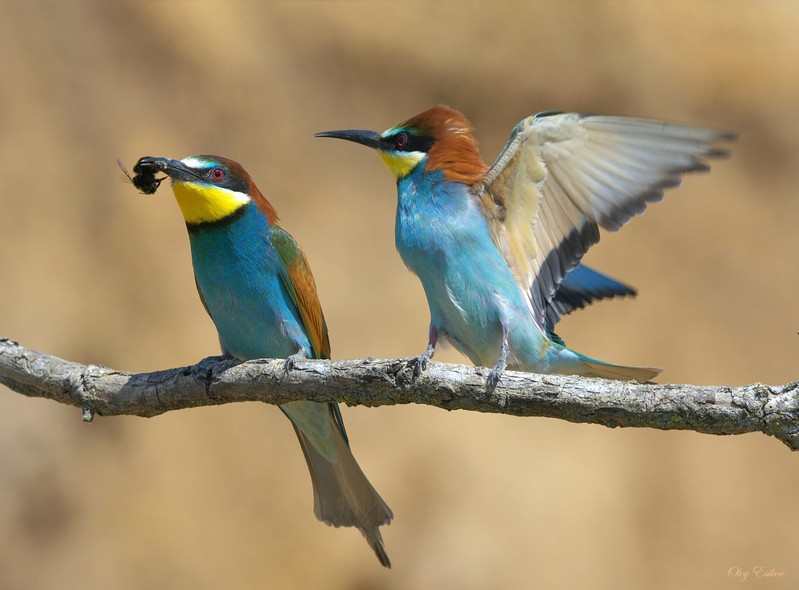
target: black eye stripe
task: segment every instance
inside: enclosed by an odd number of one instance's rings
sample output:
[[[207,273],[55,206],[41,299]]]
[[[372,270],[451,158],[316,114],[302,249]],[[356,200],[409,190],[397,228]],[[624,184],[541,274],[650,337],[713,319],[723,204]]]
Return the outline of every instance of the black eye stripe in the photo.
[[[404,131],[385,138],[381,142],[383,151],[423,152],[428,152],[434,143],[434,139],[429,136],[419,136]]]
[[[249,187],[246,181],[238,177],[227,169],[221,166],[215,166],[202,170],[198,170],[198,173],[204,174],[207,182],[216,186],[243,193],[248,195]],[[217,169],[224,173],[222,178],[215,178],[214,173]]]

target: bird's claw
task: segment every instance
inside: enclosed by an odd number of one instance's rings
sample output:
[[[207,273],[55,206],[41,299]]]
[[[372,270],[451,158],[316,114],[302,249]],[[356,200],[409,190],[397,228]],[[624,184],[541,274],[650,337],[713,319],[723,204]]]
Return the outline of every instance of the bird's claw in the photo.
[[[422,373],[426,371],[429,360],[429,356],[425,354],[421,354],[410,361],[409,365],[411,365],[413,370],[413,379],[414,381],[420,377]]]
[[[501,361],[500,361],[490,370],[486,378],[487,392],[489,394],[493,393],[493,392],[499,383],[504,372],[506,367],[506,363]]]
[[[227,354],[222,354],[224,355],[211,356],[201,359],[196,365],[192,366],[191,371],[192,377],[196,379],[203,379],[209,377],[215,365],[222,362],[233,360],[234,356]]]
[[[297,360],[301,360],[307,358],[307,355],[301,350],[294,354],[293,354],[286,358],[284,365],[282,374],[284,378],[288,376],[293,369],[295,368]]]
[[[398,385],[405,387],[414,385],[419,377],[426,371],[430,356],[427,352],[415,357],[411,357],[404,361],[397,375],[397,381]]]
[[[415,382],[427,369],[428,364],[435,352],[434,346],[428,345],[427,349],[421,354],[411,359],[406,366],[412,369],[412,382]]]
[[[206,363],[217,363],[235,359],[231,354],[221,354],[223,355],[210,356],[205,358],[200,361],[201,364]]]

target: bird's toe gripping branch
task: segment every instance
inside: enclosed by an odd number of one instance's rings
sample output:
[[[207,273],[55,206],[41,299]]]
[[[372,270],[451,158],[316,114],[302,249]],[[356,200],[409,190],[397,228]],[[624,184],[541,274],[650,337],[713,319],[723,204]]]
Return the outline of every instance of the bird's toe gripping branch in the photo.
[[[429,329],[429,338],[427,347],[423,353],[411,359],[407,362],[406,367],[412,369],[412,375],[410,383],[412,384],[426,371],[429,361],[434,357],[437,342],[439,334],[432,322]]]
[[[434,355],[435,351],[435,347],[429,344],[424,352],[410,360],[409,365],[410,367],[412,364],[413,374],[413,379],[416,380],[427,368],[429,361]]]
[[[303,360],[308,358],[306,353],[303,349],[299,349],[297,353],[290,355],[286,360],[284,364],[283,373],[283,377],[287,377],[294,368],[297,360]]]
[[[72,378],[72,385],[73,397],[76,397],[82,409],[82,422],[92,422],[94,417],[97,412],[93,382],[93,378],[97,376],[100,367],[96,365],[86,365],[83,369]]]

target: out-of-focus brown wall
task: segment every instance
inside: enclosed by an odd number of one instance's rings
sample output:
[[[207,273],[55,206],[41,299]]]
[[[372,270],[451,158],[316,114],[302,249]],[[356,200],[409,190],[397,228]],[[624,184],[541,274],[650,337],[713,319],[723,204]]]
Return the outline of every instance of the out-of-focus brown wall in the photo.
[[[428,314],[420,284],[404,268],[393,248],[394,186],[390,175],[367,149],[311,137],[314,131],[350,127],[384,129],[440,101],[458,107],[472,119],[488,161],[498,152],[515,122],[539,110],[560,109],[666,118],[741,132],[730,161],[716,162],[711,175],[695,175],[617,235],[605,235],[586,261],[640,288],[638,300],[606,302],[564,320],[561,333],[574,348],[609,361],[665,366],[663,381],[709,384],[778,383],[798,378],[799,154],[799,5],[789,2],[676,2],[406,3],[50,2],[5,4],[0,22],[0,208],[0,335],[73,360],[140,372],[187,364],[218,351],[215,333],[195,294],[185,229],[168,188],[146,198],[124,183],[113,159],[119,156],[130,166],[142,155],[222,154],[244,163],[311,259],[337,358],[394,357],[419,353],[425,344]],[[767,582],[770,588],[799,586],[798,459],[764,435],[720,439],[691,433],[619,430],[547,420],[443,412],[424,407],[343,410],[357,458],[397,515],[384,534],[395,569],[383,572],[356,531],[328,529],[314,520],[307,470],[288,422],[274,407],[251,404],[177,412],[154,419],[113,418],[82,424],[79,410],[0,391],[0,587],[5,589],[406,588],[727,588],[736,567],[745,573],[762,564],[784,574]],[[450,350],[439,360],[464,361]]]

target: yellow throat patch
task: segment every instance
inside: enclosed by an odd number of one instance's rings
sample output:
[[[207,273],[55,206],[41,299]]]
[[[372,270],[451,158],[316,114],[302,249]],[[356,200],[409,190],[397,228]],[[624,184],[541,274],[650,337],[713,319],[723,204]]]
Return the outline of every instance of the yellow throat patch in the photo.
[[[425,157],[425,153],[421,152],[393,152],[377,150],[378,155],[383,162],[394,174],[397,179],[401,179],[412,171],[421,160]]]
[[[186,223],[195,224],[218,221],[231,215],[252,200],[246,194],[223,188],[183,181],[176,181],[173,185],[173,191]]]

